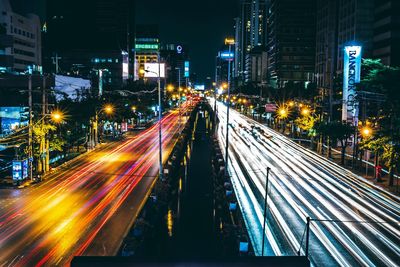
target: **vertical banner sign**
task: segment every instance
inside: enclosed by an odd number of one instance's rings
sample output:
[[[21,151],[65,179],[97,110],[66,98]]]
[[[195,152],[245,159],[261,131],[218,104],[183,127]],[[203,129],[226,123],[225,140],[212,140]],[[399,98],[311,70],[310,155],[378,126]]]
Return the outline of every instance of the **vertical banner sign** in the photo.
[[[99,97],[101,97],[103,93],[103,71],[101,68],[99,71]]]
[[[18,160],[14,160],[12,163],[12,176],[14,181],[19,181],[23,179],[22,168],[22,161]]]
[[[359,104],[356,95],[356,84],[360,82],[361,66],[361,54],[362,46],[345,46],[344,55],[344,61],[343,84],[343,101],[342,116],[342,120],[349,122],[353,125],[357,125],[358,123]]]
[[[28,177],[28,167],[29,167],[28,163],[28,159],[26,159],[22,161],[22,178],[25,179]]]
[[[184,64],[184,77],[187,78],[190,76],[190,65],[189,61],[185,61]]]
[[[126,51],[122,51],[122,76],[123,82],[129,79],[129,55]]]

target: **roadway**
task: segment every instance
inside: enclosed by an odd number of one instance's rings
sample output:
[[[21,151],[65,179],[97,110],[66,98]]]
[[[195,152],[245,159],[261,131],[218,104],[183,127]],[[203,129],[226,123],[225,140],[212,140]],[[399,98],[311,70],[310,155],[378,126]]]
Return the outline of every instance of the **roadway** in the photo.
[[[74,255],[113,255],[117,252],[125,234],[138,214],[141,207],[146,200],[150,189],[158,174],[158,123],[150,128],[133,136],[129,136],[124,141],[105,145],[72,161],[41,183],[24,189],[5,189],[0,191],[0,266],[43,266],[68,265]],[[179,132],[179,128],[183,127],[184,117],[180,125],[178,111],[172,111],[164,116],[162,120],[163,136],[163,160],[165,161],[173,147]]]
[[[268,196],[267,223],[265,233],[267,240],[265,247],[265,255],[297,255],[298,251],[304,256],[305,250],[306,217],[316,220],[310,223],[309,255],[312,264],[318,266],[395,266],[400,263],[400,198],[385,191],[340,166],[297,144],[281,134],[231,109],[230,113],[229,140],[229,171],[246,223],[253,246],[257,255],[261,255],[261,251],[263,231],[262,227],[266,177],[266,168],[270,167]],[[218,136],[221,146],[225,147],[226,113],[226,105],[218,103],[217,108],[219,120]],[[214,107],[214,100],[210,98],[210,104]]]

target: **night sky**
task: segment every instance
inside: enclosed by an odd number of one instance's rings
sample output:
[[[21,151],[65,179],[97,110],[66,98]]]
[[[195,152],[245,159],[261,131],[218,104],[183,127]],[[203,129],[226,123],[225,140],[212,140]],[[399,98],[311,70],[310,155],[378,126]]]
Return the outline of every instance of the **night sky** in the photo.
[[[36,14],[43,18],[44,16],[45,4],[45,0],[9,0],[10,4],[11,2],[12,7],[15,12],[23,14],[32,13]]]
[[[234,19],[238,14],[238,0],[132,0],[136,2],[136,24],[159,24],[161,42],[172,43],[180,43],[188,45],[192,63],[192,71],[197,73],[199,79],[203,80],[207,77],[214,77],[215,57],[217,52],[223,44],[224,37],[234,35]],[[44,17],[44,4],[45,0],[10,0],[13,7],[22,13],[32,12]]]
[[[200,79],[204,79],[208,76],[214,78],[215,58],[217,52],[223,44],[224,38],[229,35],[233,37],[234,31],[234,19],[237,15],[238,4],[236,0],[155,0],[151,1],[145,0],[137,0],[136,9],[136,24],[159,24],[161,41],[169,43],[183,43],[189,46],[192,67],[192,71],[197,73]]]

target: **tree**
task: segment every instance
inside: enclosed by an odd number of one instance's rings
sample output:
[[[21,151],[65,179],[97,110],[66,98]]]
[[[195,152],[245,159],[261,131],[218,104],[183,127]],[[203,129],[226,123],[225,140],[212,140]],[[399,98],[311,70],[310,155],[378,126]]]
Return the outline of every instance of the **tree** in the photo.
[[[370,146],[374,146],[381,143],[382,157],[390,171],[389,185],[392,186],[394,181],[394,171],[398,165],[400,156],[400,87],[400,68],[387,66],[383,65],[379,60],[371,60],[367,59],[363,61],[363,68],[364,74],[359,87],[363,90],[373,93],[378,93],[384,96],[384,105],[378,107],[373,115],[377,125],[376,137],[370,140]]]
[[[47,155],[41,154],[44,150],[44,142],[46,136],[50,138],[49,143],[50,147],[50,151],[62,151],[62,148],[65,142],[59,137],[50,135],[51,132],[56,131],[57,127],[53,125],[45,123],[38,123],[34,124],[32,129],[33,131],[33,155],[36,160],[37,164],[37,171],[42,172],[44,165],[42,159]]]
[[[331,122],[327,122],[319,124],[316,128],[316,132],[320,135],[327,136],[332,141],[339,141],[341,144],[341,164],[344,165],[345,154],[347,146],[347,141],[354,133],[354,127],[347,123],[335,121]]]
[[[317,117],[313,116],[309,115],[311,116],[302,116],[298,117],[295,121],[295,124],[302,130],[308,132],[309,136],[312,133],[317,119]]]

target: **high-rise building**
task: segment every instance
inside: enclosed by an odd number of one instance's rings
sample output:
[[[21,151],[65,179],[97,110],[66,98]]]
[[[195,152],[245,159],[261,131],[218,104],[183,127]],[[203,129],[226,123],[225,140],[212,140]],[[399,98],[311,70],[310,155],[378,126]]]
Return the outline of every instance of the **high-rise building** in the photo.
[[[103,83],[105,88],[120,88],[128,79],[133,77],[133,57],[132,46],[134,39],[134,1],[124,0],[90,0],[86,1],[70,0],[47,0],[46,5],[46,17],[44,39],[45,71],[49,73],[56,73],[92,79],[96,83],[102,74]]]
[[[381,59],[383,64],[393,66],[400,66],[400,1],[396,0],[375,0],[374,15],[374,26],[373,49],[373,57]]]
[[[322,98],[329,95],[333,90],[335,74],[337,69],[338,39],[338,4],[338,0],[317,0],[316,25],[316,44],[315,67],[315,81],[320,92]]]
[[[15,72],[23,73],[24,72],[42,72],[42,55],[41,32],[41,24],[38,15],[30,14],[23,16],[14,12],[8,0],[0,0],[0,71]]]
[[[271,0],[268,18],[268,66],[270,85],[276,88],[284,87],[286,83],[291,82],[298,84],[304,83],[312,80],[315,64],[315,0]]]
[[[92,48],[110,50],[123,50],[128,51],[133,40],[134,26],[134,1],[124,0],[87,0],[83,1],[75,0],[47,0],[46,5],[46,27],[47,31],[46,38],[46,49],[57,51],[59,50]]]
[[[238,80],[238,85],[251,82],[252,72],[251,52],[253,48],[265,47],[266,41],[266,29],[267,25],[266,14],[269,0],[242,0],[240,3],[240,16],[235,19],[235,50],[234,79]]]
[[[344,48],[346,45],[353,44],[362,45],[362,53],[363,57],[372,57],[373,45],[373,34],[374,12],[374,0],[338,0],[338,24],[337,69],[338,72],[342,72],[343,68]]]
[[[268,58],[267,51],[265,51],[264,47],[260,46],[252,49],[251,53],[249,55],[250,61],[251,75],[250,79],[253,84],[259,87],[266,87],[267,85],[267,76],[268,62]]]
[[[140,71],[145,69],[144,67],[146,63],[158,63],[159,60],[160,46],[159,34],[158,25],[137,25],[136,27],[134,48],[133,48],[135,61],[134,80],[144,79],[145,73]]]
[[[233,55],[232,51],[230,55],[228,50],[223,50],[218,53],[216,60],[215,81],[217,85],[217,86],[221,86],[223,84],[227,84],[228,80],[229,59],[230,61]],[[231,64],[231,68],[232,66],[234,64]],[[232,67],[231,70],[232,72]]]
[[[376,49],[373,41],[374,37],[374,22],[377,18],[373,12],[380,12],[383,8],[377,8],[374,4],[374,0],[339,0],[317,0],[316,35],[315,74],[315,81],[320,93],[321,103],[325,107],[325,111],[331,115],[333,111],[338,109],[332,107],[335,103],[339,105],[341,100],[335,101],[335,95],[337,95],[336,99],[339,99],[340,90],[335,90],[334,82],[337,75],[343,72],[344,47],[347,45],[362,45],[362,58],[370,58],[374,56],[372,52],[381,52],[384,50]],[[380,31],[390,29],[387,27],[376,27],[376,31],[375,35],[378,36]],[[375,22],[375,25],[383,25],[387,20],[383,19],[383,21]],[[381,42],[380,44],[388,44],[388,42]],[[380,36],[379,39],[384,36]]]
[[[178,86],[180,81],[181,86],[185,86],[189,84],[190,72],[190,62],[189,55],[188,46],[183,44],[162,44],[160,52],[161,57],[161,61],[165,63],[166,69],[166,79],[168,84],[172,84]]]

